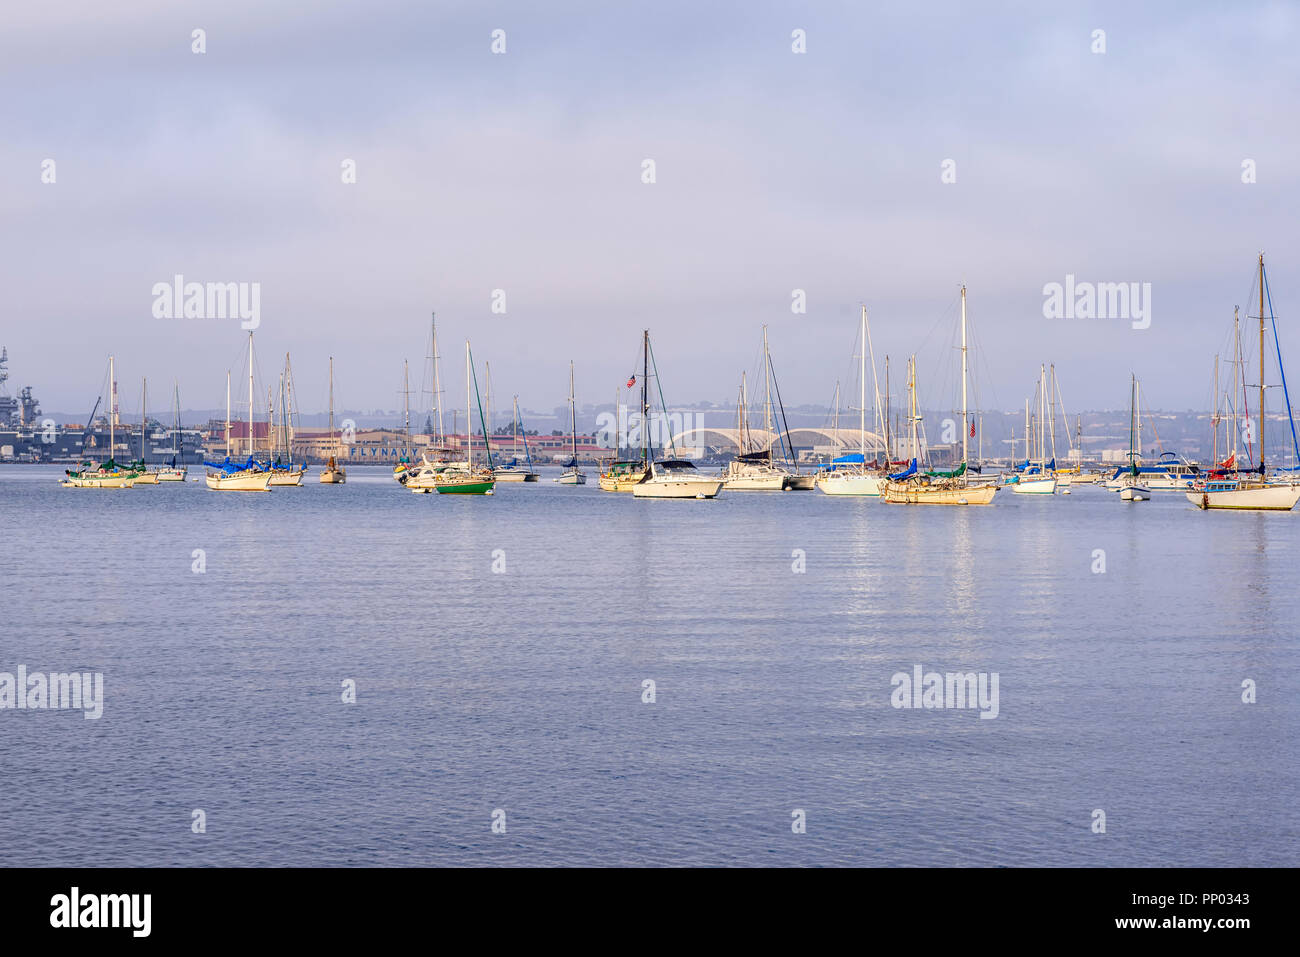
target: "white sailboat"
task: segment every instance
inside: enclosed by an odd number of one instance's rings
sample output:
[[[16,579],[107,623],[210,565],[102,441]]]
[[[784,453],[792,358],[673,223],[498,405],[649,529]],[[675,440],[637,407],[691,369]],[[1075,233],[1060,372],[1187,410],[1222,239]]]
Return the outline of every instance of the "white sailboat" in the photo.
[[[1131,413],[1129,467],[1119,484],[1119,494],[1122,501],[1134,502],[1147,501],[1151,496],[1151,489],[1141,480],[1140,465],[1140,438],[1135,439],[1135,435],[1140,436],[1139,392],[1135,374],[1131,383]]]
[[[249,341],[248,413],[247,419],[248,433],[248,459],[244,467],[239,467],[232,464],[229,457],[230,443],[230,380],[229,373],[227,378],[226,459],[224,463],[205,463],[208,467],[205,478],[207,487],[212,490],[239,491],[269,491],[271,484],[271,472],[264,469],[255,461],[253,436],[254,390],[253,370],[254,366],[253,334],[250,330]]]
[[[521,419],[517,394],[513,399],[513,420],[512,425],[513,441],[511,462],[493,469],[494,478],[499,482],[538,482],[538,473],[533,471],[526,430],[524,432],[525,464],[520,465],[517,460]]]
[[[570,387],[568,400],[571,414],[571,457],[565,471],[558,477],[553,480],[557,483],[563,485],[586,485],[587,475],[578,467],[576,448],[576,404],[574,384],[574,365],[572,359],[570,365]]]
[[[180,404],[178,383],[174,383],[173,415],[172,432],[172,460],[170,465],[166,465],[158,469],[158,479],[159,483],[172,482],[184,483],[187,476],[187,466],[177,464],[177,458],[180,453],[179,443],[181,439]]]
[[[487,445],[488,467],[475,468],[473,461],[473,433],[471,396],[473,392],[474,380],[470,342],[466,339],[467,428],[466,458],[463,469],[447,469],[436,476],[434,490],[441,494],[494,495],[495,480],[492,473],[490,446]],[[478,405],[479,415],[483,428],[486,446],[488,428],[481,405]],[[419,482],[412,491],[427,492],[428,488]],[[408,480],[408,489],[413,483]]]
[[[334,426],[333,357],[329,358],[329,421],[330,453],[326,463],[319,476],[319,483],[324,484],[344,484],[346,480],[346,470],[337,464],[336,457],[337,450]]]
[[[742,382],[739,393],[737,411],[737,452],[723,474],[723,487],[729,491],[783,491],[788,483],[785,471],[774,466],[771,460],[771,447],[757,451],[750,450],[748,439],[746,375],[742,374]],[[764,428],[767,434],[771,434],[770,423]]]
[[[1053,495],[1057,487],[1057,478],[1054,472],[1055,462],[1054,451],[1050,463],[1047,458],[1045,429],[1046,425],[1046,399],[1047,389],[1046,368],[1044,364],[1040,369],[1040,379],[1037,390],[1040,409],[1037,418],[1037,446],[1035,454],[1030,454],[1029,443],[1034,434],[1027,400],[1026,407],[1026,467],[1020,471],[1010,486],[1014,494]]]
[[[159,477],[156,470],[150,469],[146,463],[147,453],[146,447],[147,439],[147,378],[142,378],[142,403],[140,449],[139,459],[132,465],[139,473],[130,481],[131,487],[142,486],[156,486],[159,482]]]
[[[109,444],[106,457],[97,464],[87,462],[79,469],[65,470],[65,477],[60,484],[65,488],[131,488],[140,471],[132,467],[124,467],[117,464],[114,456],[116,448],[117,398],[114,356],[110,355],[108,377],[109,407],[107,413],[109,429]],[[93,424],[95,410],[100,403],[98,398],[88,420],[87,433]]]
[[[868,468],[866,457],[865,406],[865,384],[867,353],[871,350],[869,329],[866,309],[864,304],[861,308],[860,388],[859,462],[825,470],[816,477],[815,487],[827,495],[868,496],[879,497],[883,490],[886,482],[885,474]],[[875,394],[875,413],[878,419],[880,415],[880,397],[875,373],[874,354],[872,354],[872,364],[873,390]]]
[[[631,488],[633,497],[663,499],[714,499],[721,492],[723,483],[720,479],[701,475],[692,462],[674,458],[655,461],[650,436],[650,427],[648,382],[650,363],[649,332],[645,329],[643,337],[642,409],[641,424],[643,461],[649,464],[645,477]]]

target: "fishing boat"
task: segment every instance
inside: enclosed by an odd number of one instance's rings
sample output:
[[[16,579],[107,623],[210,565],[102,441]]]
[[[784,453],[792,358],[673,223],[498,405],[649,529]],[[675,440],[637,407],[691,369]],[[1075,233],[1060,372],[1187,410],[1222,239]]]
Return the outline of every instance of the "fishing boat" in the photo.
[[[571,416],[571,454],[569,462],[565,465],[565,471],[553,481],[562,485],[586,485],[587,475],[578,467],[576,445],[576,404],[574,384],[574,365],[572,359],[570,365],[570,387],[568,399]]]
[[[962,457],[959,466],[951,470],[930,470],[922,474],[914,457],[905,471],[889,475],[881,496],[883,502],[890,504],[966,506],[991,504],[998,489],[998,483],[980,480],[975,482],[967,481],[970,429],[968,402],[968,385],[966,287],[961,286],[961,391],[962,413]],[[908,385],[913,449],[919,449],[916,430],[921,418],[918,412],[916,393],[916,362],[914,356],[909,365]]]
[[[1202,510],[1219,509],[1289,511],[1300,501],[1300,486],[1293,478],[1285,480],[1270,479],[1266,470],[1265,450],[1265,400],[1266,296],[1268,301],[1268,315],[1271,320],[1275,351],[1293,439],[1293,447],[1300,462],[1300,443],[1297,439],[1282,360],[1275,316],[1272,309],[1262,252],[1258,258],[1259,353],[1258,416],[1257,433],[1251,439],[1258,449],[1257,465],[1249,470],[1238,467],[1231,473],[1224,470],[1211,473],[1185,493],[1188,501]],[[1246,385],[1242,376],[1243,397]],[[1235,453],[1232,457],[1235,467]]]
[[[815,487],[827,495],[864,496],[879,497],[883,492],[887,479],[885,473],[871,467],[866,458],[865,401],[866,358],[871,352],[871,359],[875,413],[878,427],[882,415],[879,390],[866,308],[862,305],[860,319],[859,379],[860,391],[859,416],[859,452],[854,456],[841,456],[832,461],[830,468],[822,470],[815,478]],[[838,436],[838,384],[835,404],[836,432]]]
[[[109,430],[109,444],[106,457],[98,463],[86,461],[79,469],[65,470],[65,478],[59,483],[65,488],[132,488],[133,480],[141,473],[137,468],[120,466],[115,460],[116,439],[117,397],[114,357],[110,355],[108,376],[110,403],[107,415]],[[86,435],[90,433],[96,412],[102,399],[103,392],[97,400],[87,421]]]
[[[255,459],[253,419],[254,413],[254,370],[253,334],[250,330],[248,348],[248,458],[244,464],[233,463],[229,455],[231,439],[231,403],[230,374],[227,374],[225,437],[226,455],[223,462],[205,461],[206,471],[205,479],[207,487],[212,490],[237,491],[270,491],[272,473]]]
[[[475,468],[473,462],[473,428],[470,419],[471,410],[475,407],[471,404],[471,392],[476,392],[470,344],[466,339],[467,431],[465,469],[448,469],[440,474],[434,488],[440,494],[461,494],[490,495],[494,493],[495,480],[492,473],[490,445],[487,449],[488,464],[486,468]],[[482,404],[478,403],[478,411],[486,443],[488,432],[487,424],[483,417]],[[415,491],[424,491],[422,487]]]
[[[335,457],[336,441],[334,426],[333,357],[329,358],[329,422],[330,454],[326,463],[319,476],[319,483],[324,484],[346,484],[346,470],[338,465]]]

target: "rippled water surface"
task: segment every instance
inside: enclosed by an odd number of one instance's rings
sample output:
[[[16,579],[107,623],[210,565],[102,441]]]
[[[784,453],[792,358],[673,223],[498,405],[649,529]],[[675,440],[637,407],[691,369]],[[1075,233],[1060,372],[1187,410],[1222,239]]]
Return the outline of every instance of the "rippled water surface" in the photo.
[[[1295,865],[1300,862],[1297,661],[1300,514],[1199,513],[1177,495],[1131,506],[1095,487],[1052,498],[1000,493],[993,508],[911,508],[809,493],[726,493],[716,501],[652,501],[553,484],[501,485],[491,498],[410,495],[379,471],[350,470],[348,484],[247,494],[209,492],[201,483],[117,491],[60,489],[57,468],[0,467],[1,671],[100,671],[106,684],[102,719],[55,711],[0,710],[0,865],[586,865]],[[893,709],[891,676],[914,669],[999,673],[999,716],[982,721],[977,710]],[[1258,703],[1242,703],[1243,680],[1258,682]],[[191,833],[192,810],[206,811],[207,833]],[[343,680],[356,680],[357,704],[341,702]],[[1105,810],[1106,834],[1092,834],[1093,809]],[[792,833],[793,809],[806,812],[807,833]],[[491,832],[494,809],[506,811],[506,834]],[[642,703],[644,680],[655,681],[656,702]]]

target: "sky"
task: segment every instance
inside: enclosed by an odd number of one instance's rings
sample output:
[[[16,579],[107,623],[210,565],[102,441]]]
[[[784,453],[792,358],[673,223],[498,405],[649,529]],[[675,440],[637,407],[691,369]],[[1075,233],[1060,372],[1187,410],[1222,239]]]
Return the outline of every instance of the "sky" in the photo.
[[[641,329],[650,328],[667,404],[733,400],[745,369],[753,376],[765,323],[786,404],[830,404],[836,382],[853,391],[860,305],[867,305],[877,365],[889,353],[896,395],[907,355],[917,352],[920,401],[930,409],[953,401],[958,287],[966,283],[980,406],[1021,409],[1043,363],[1054,363],[1067,408],[1122,408],[1133,371],[1151,408],[1209,408],[1215,352],[1226,348],[1234,304],[1246,314],[1258,252],[1265,252],[1284,356],[1300,356],[1300,324],[1287,321],[1300,297],[1298,91],[1300,7],[1284,3],[910,4],[734,2],[200,2],[45,0],[0,12],[0,273],[4,286],[0,341],[10,351],[10,391],[30,383],[46,411],[88,411],[113,353],[127,409],[143,375],[161,395],[177,379],[187,408],[224,405],[226,371],[242,363],[247,335],[236,319],[156,319],[154,285],[173,281],[259,283],[259,394],[289,351],[302,408],[326,407],[328,357],[335,356],[336,404],[359,409],[399,407],[404,358],[418,390],[431,310],[436,310],[448,407],[464,403],[464,339],[491,369],[498,407],[516,392],[527,409],[562,405],[574,359],[579,402],[611,402],[638,362]],[[1044,285],[1077,281],[1151,283],[1149,328],[1121,319],[1045,318]],[[206,53],[193,53],[193,30],[203,29]]]

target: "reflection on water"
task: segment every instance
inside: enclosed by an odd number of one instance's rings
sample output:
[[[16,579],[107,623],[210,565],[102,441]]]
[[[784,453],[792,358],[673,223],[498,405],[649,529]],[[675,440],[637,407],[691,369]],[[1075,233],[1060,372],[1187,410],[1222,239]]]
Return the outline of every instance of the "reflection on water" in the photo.
[[[491,499],[411,495],[381,470],[349,469],[348,483],[247,495],[211,493],[200,484],[119,491],[58,489],[52,469],[0,468],[0,522],[6,581],[0,671],[93,669],[105,673],[105,714],[98,722],[61,712],[0,710],[0,761],[6,769],[6,832],[0,864],[890,864],[1295,865],[1297,698],[1296,640],[1298,515],[1200,513],[1175,496],[1130,506],[1094,487],[1051,499],[1002,493],[991,508],[906,507],[812,493],[726,493],[715,502],[648,501],[549,482],[501,486]],[[892,709],[890,676],[914,668],[1000,673],[1000,717],[982,722],[974,711]],[[1248,676],[1260,682],[1259,704],[1242,705],[1239,685]],[[493,808],[508,810],[509,838],[490,834]],[[189,833],[194,807],[208,812],[207,840]],[[808,834],[790,834],[791,808],[808,810]],[[1110,834],[1091,835],[1090,813],[1106,808]],[[340,682],[357,681],[357,704],[341,703]],[[206,572],[192,572],[193,550],[204,550]],[[655,681],[655,703],[642,703],[643,681]]]

